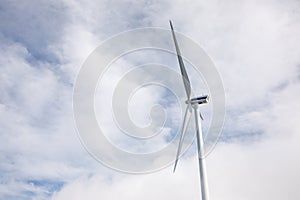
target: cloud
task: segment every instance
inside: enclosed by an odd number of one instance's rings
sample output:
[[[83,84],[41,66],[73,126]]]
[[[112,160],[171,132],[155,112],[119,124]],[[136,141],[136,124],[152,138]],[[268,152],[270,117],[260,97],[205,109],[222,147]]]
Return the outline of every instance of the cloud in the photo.
[[[71,105],[66,109],[66,100],[71,98],[71,87],[63,84],[48,63],[38,62],[34,65],[26,60],[30,54],[25,47],[19,44],[12,45],[2,46],[1,51],[1,93],[0,97],[1,139],[1,158],[0,171],[2,175],[1,180],[1,198],[25,198],[32,195],[42,196],[49,195],[47,188],[43,188],[46,183],[51,182],[60,184],[69,178],[83,170],[76,166],[70,166],[77,163],[76,162],[70,165],[70,161],[66,161],[66,158],[73,154],[74,145],[79,147],[79,143],[73,132],[73,124],[71,116]],[[37,186],[33,185],[32,181],[41,182],[44,184]],[[69,115],[66,119],[64,114]],[[80,154],[80,150],[76,152]]]
[[[14,43],[19,43],[25,46],[31,54],[31,56],[38,60],[46,60],[50,62],[57,62],[57,60],[53,54],[48,48],[51,44],[57,41],[61,34],[64,26],[66,23],[66,16],[64,11],[64,4],[60,2],[40,2],[36,3],[35,1],[20,2],[16,1],[5,1],[7,0],[1,2],[1,10],[0,19],[1,17],[0,25],[1,35],[4,35],[5,39]]]
[[[281,199],[287,196],[290,199],[298,199],[300,196],[297,186],[299,183],[299,178],[298,169],[300,165],[299,147],[298,143],[299,139],[297,119],[299,119],[298,110],[292,109],[297,107],[300,97],[289,98],[290,95],[299,90],[299,84],[291,84],[285,91],[281,91],[273,98],[280,102],[282,98],[286,99],[286,104],[273,103],[265,112],[257,113],[249,113],[248,123],[261,123],[261,127],[264,132],[264,136],[255,141],[238,138],[229,142],[220,142],[210,156],[206,159],[207,165],[209,186],[211,199]],[[53,199],[56,200],[72,198],[73,199],[80,199],[84,198],[93,199],[118,199],[121,197],[125,199],[176,199],[188,198],[191,199],[199,199],[199,185],[197,171],[197,163],[196,156],[187,156],[180,160],[177,172],[173,175],[171,166],[156,173],[143,175],[122,175],[115,172],[107,181],[107,177],[99,174],[91,177],[77,180],[67,185],[59,192],[53,195]],[[285,119],[280,118],[281,113],[289,113],[289,117]],[[259,116],[259,118],[253,118],[253,115]],[[196,150],[191,147],[190,151]]]
[[[65,1],[58,2],[28,2],[24,3],[9,1],[0,3],[0,56],[0,174],[0,197],[8,199],[117,199],[121,197],[125,199],[199,199],[199,190],[194,145],[180,162],[176,174],[172,174],[170,167],[156,173],[141,175],[124,175],[102,167],[84,151],[75,131],[72,113],[72,93],[74,81],[80,67],[90,53],[103,41],[112,35],[133,28],[152,26],[168,28],[168,20],[172,19],[177,30],[186,34],[202,45],[214,61],[223,79],[227,97],[227,114],[222,141],[207,159],[208,178],[212,199],[299,199],[300,195],[297,189],[300,179],[298,171],[300,163],[299,134],[299,51],[299,1],[289,0],[284,2],[275,0],[257,1],[196,1],[175,1],[171,3],[164,1]],[[139,120],[143,121],[143,107],[139,106]],[[153,91],[149,91],[139,95],[150,97]]]

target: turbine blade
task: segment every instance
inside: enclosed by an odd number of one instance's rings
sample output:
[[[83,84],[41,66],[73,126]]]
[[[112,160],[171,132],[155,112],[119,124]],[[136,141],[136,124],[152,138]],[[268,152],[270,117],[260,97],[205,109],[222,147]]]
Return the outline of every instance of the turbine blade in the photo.
[[[178,147],[177,152],[176,158],[174,166],[173,173],[175,172],[176,168],[178,162],[182,147],[182,145],[186,131],[189,123],[192,112],[192,109],[190,109],[191,105],[189,104],[188,104],[186,109],[184,119],[182,128],[181,133],[181,134]]]
[[[180,51],[175,34],[173,26],[171,20],[169,21],[172,33],[173,38],[175,45],[177,56],[180,68],[183,81],[186,92],[188,99],[189,100],[190,100],[191,90],[190,82],[186,71],[182,57]]]
[[[201,120],[205,120],[204,119],[201,112],[199,112],[199,113]]]

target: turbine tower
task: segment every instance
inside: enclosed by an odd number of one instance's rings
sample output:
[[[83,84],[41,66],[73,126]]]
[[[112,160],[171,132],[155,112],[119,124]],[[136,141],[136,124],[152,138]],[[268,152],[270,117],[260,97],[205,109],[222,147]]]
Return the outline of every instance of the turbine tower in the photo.
[[[180,51],[176,38],[173,26],[170,19],[170,24],[173,38],[174,42],[180,69],[184,85],[187,97],[186,103],[187,105],[184,118],[180,139],[179,143],[175,162],[173,172],[175,172],[182,146],[183,141],[190,119],[193,109],[194,111],[196,126],[197,149],[198,153],[199,169],[201,192],[202,200],[209,200],[207,180],[206,176],[206,172],[204,156],[204,144],[202,130],[201,125],[201,121],[203,118],[200,112],[200,105],[203,104],[208,103],[209,99],[208,95],[201,96],[199,97],[191,98],[191,88],[190,83],[184,64]]]

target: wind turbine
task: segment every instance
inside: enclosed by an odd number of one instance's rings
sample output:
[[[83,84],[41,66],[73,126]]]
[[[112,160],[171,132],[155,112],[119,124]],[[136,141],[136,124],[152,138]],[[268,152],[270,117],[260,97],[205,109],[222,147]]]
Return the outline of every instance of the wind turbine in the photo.
[[[191,115],[194,109],[196,127],[197,149],[198,153],[199,169],[201,192],[202,200],[208,200],[209,198],[208,191],[208,187],[206,179],[206,172],[204,156],[204,144],[202,130],[201,125],[201,121],[203,118],[200,112],[199,106],[202,104],[208,103],[209,99],[209,95],[204,95],[199,97],[191,98],[191,88],[190,83],[184,64],[180,51],[176,38],[173,26],[170,19],[170,24],[173,38],[175,45],[178,60],[183,81],[185,89],[187,95],[187,99],[185,102],[187,105],[184,118],[180,139],[179,143],[175,162],[173,172],[175,172],[176,168],[179,158],[182,146],[183,141],[190,119]]]

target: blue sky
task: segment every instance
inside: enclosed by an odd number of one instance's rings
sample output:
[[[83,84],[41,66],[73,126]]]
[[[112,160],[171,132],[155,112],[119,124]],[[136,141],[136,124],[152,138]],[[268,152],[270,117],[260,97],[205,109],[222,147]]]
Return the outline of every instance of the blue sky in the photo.
[[[72,95],[74,82],[81,66],[91,52],[105,40],[117,33],[135,28],[152,27],[168,28],[168,20],[172,19],[176,30],[190,37],[202,46],[213,60],[223,80],[226,96],[226,115],[222,139],[207,159],[208,180],[212,199],[246,199],[271,200],[284,199],[296,200],[300,198],[298,187],[300,183],[300,149],[299,145],[300,75],[300,5],[298,0],[229,1],[223,2],[217,0],[207,1],[178,0],[172,1],[97,0],[27,1],[14,1],[2,0],[0,6],[0,199],[128,199],[199,199],[199,192],[194,145],[179,163],[177,171],[174,175],[171,166],[155,173],[140,175],[133,175],[117,172],[101,165],[88,154],[82,146],[75,129],[72,106]],[[109,87],[125,69],[124,67],[107,78],[107,95],[113,88]],[[150,90],[141,94],[157,101],[166,94],[153,95]],[[143,119],[145,110],[141,106],[134,112]],[[158,148],[165,145],[167,141],[159,139],[154,141]],[[108,130],[114,130],[114,124],[106,122]],[[123,61],[119,65],[125,65],[129,62]]]

